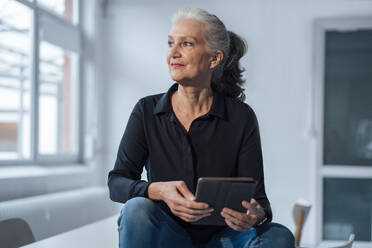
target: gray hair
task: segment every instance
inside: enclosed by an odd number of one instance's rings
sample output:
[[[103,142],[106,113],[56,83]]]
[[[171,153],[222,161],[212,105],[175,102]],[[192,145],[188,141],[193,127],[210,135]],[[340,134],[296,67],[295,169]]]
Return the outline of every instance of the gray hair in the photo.
[[[223,59],[212,74],[212,88],[217,91],[221,92],[224,95],[237,98],[242,101],[245,99],[244,90],[241,86],[243,85],[245,81],[241,75],[244,69],[240,68],[239,60],[246,53],[246,45],[243,39],[231,31],[228,31],[222,21],[215,15],[211,14],[204,10],[197,8],[183,8],[175,12],[172,18],[172,22],[173,24],[182,19],[192,19],[204,25],[204,37],[206,41],[207,49],[212,54],[219,50],[223,51]]]

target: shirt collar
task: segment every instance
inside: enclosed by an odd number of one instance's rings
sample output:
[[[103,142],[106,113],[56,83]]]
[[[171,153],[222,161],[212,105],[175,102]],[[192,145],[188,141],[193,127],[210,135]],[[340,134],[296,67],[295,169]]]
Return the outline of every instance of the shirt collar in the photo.
[[[172,93],[178,89],[178,83],[174,83],[165,94],[162,95],[162,96],[157,103],[154,109],[154,114],[167,113],[168,113],[170,118],[172,118],[173,114],[173,113],[170,101],[170,97]],[[210,111],[206,114],[218,117],[227,120],[227,114],[225,110],[225,100],[223,95],[219,93],[214,91],[213,96],[213,102]]]

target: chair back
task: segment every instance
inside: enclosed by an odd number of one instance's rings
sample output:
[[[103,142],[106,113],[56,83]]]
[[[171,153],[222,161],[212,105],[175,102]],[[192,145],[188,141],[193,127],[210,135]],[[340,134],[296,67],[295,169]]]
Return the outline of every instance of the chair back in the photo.
[[[300,246],[300,243],[302,234],[302,230],[305,223],[308,215],[311,208],[311,203],[308,201],[304,199],[300,198],[295,203],[292,210],[293,218],[294,221],[296,226],[295,235],[295,246]]]
[[[14,248],[26,245],[35,242],[35,239],[30,227],[29,226],[27,222],[22,219],[18,218],[11,218],[13,219],[8,219],[0,221],[0,247]]]
[[[351,248],[355,239],[355,235],[353,234],[351,234],[348,241],[346,243],[339,246],[333,248]]]

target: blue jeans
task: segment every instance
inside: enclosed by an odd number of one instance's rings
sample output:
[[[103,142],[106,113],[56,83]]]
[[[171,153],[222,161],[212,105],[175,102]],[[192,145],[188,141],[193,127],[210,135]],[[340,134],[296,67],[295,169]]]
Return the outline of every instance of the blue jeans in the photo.
[[[294,248],[294,239],[292,233],[285,227],[276,223],[268,223],[259,228],[251,228],[246,231],[241,232],[228,228],[221,232],[214,235],[210,241],[202,246],[198,246],[192,245],[190,237],[186,231],[157,205],[152,200],[141,197],[136,197],[126,202],[118,219],[119,243],[119,248],[169,248],[194,248],[198,247],[211,248]]]

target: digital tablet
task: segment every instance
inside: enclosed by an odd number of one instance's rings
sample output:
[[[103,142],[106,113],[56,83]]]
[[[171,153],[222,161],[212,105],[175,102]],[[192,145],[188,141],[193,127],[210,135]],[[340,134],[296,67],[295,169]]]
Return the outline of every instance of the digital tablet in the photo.
[[[195,222],[191,222],[191,224],[198,225],[217,225],[222,226],[226,225],[224,219],[220,214],[223,208],[226,207],[242,212],[248,211],[242,206],[241,202],[244,200],[248,201],[254,196],[256,188],[256,181],[249,177],[200,177],[198,181],[196,192],[196,201],[208,203],[214,210],[211,215],[203,218]]]

